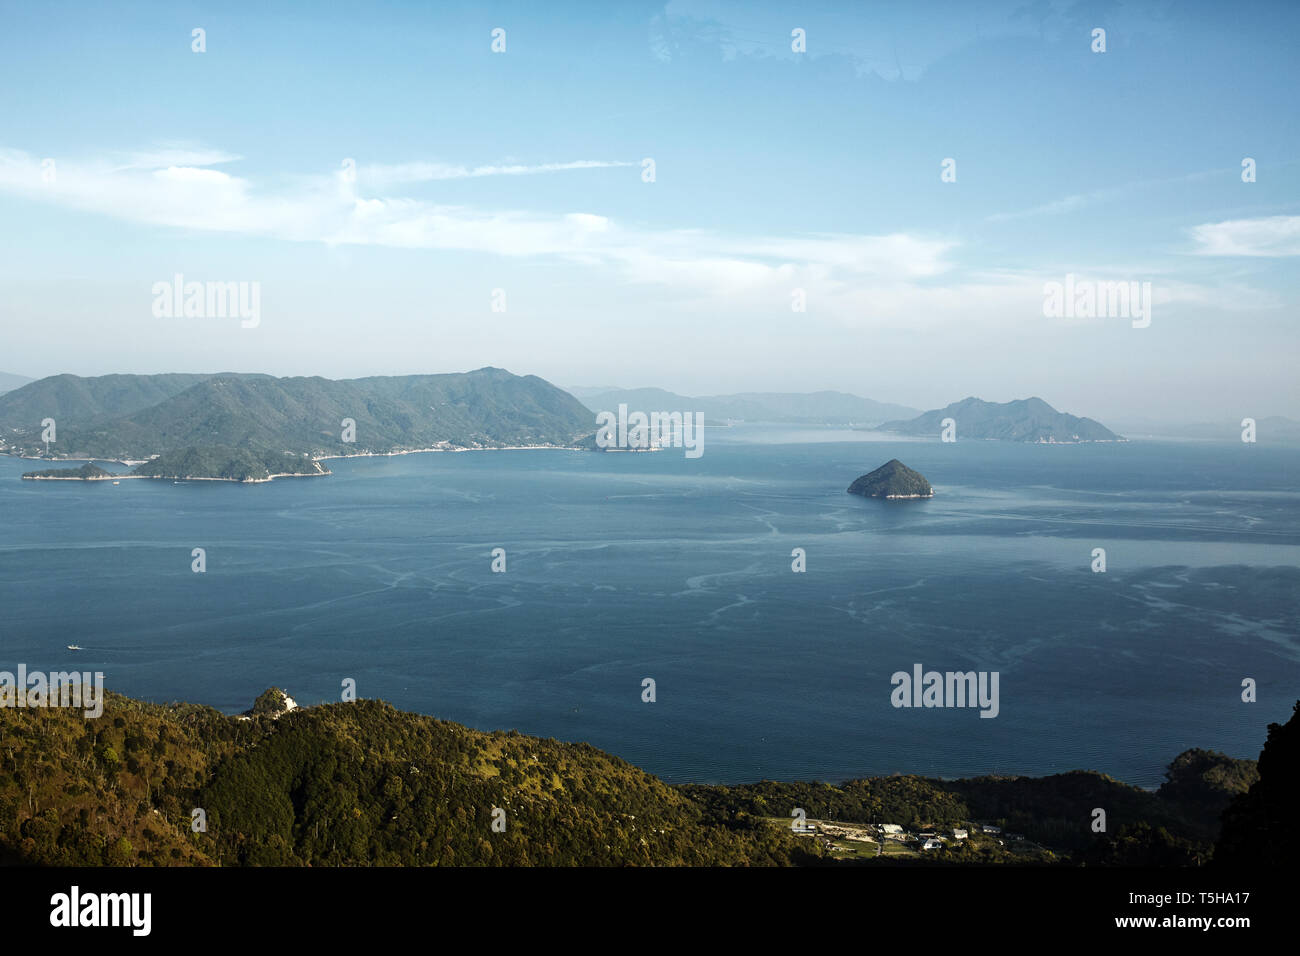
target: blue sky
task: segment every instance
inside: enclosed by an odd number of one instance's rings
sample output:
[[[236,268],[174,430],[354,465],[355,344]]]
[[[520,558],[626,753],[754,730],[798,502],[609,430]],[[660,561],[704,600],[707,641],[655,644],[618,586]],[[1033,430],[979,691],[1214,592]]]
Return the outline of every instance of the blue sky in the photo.
[[[243,370],[342,377],[500,366],[567,385],[658,385],[688,394],[828,388],[929,408],[973,394],[999,401],[1036,394],[1069,411],[1110,419],[1220,420],[1300,413],[1297,259],[1300,253],[1299,5],[1283,3],[658,3],[576,4],[70,4],[4,4],[0,48],[0,318],[5,326],[0,368],[22,374]],[[1069,273],[1086,280],[1152,282],[1152,324],[1137,329],[1125,318],[1045,318],[1042,286]],[[155,317],[150,287],[180,272],[187,280],[261,283],[261,320]],[[1241,182],[1243,157],[1257,161],[1257,182]],[[1106,29],[1106,53],[1092,52],[1092,29]],[[193,28],[206,30],[206,53],[191,51]],[[505,29],[506,52],[491,52],[493,28]],[[792,29],[806,31],[806,53],[791,50]],[[956,160],[956,182],[940,181],[945,158]],[[506,312],[492,312],[492,290],[505,290]],[[795,288],[807,295],[806,312],[790,309]],[[655,182],[643,182],[643,159],[654,158]]]

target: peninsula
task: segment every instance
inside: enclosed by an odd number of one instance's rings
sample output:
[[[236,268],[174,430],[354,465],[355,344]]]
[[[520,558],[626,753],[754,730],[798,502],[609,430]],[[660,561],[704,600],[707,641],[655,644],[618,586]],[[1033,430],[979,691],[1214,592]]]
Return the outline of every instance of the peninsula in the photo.
[[[119,477],[88,461],[79,468],[54,468],[24,473],[21,478],[33,480],[84,480],[88,481],[107,480]]]

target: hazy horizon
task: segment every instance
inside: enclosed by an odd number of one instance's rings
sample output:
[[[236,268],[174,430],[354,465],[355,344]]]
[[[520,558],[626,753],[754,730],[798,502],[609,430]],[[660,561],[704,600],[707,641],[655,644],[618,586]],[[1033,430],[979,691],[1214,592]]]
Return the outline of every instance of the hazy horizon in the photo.
[[[657,389],[686,397],[700,399],[723,398],[741,394],[772,394],[805,395],[821,392],[833,392],[884,404],[903,405],[892,397],[830,388],[789,391],[778,388],[753,388],[735,392],[689,395],[679,390],[653,384],[628,386],[616,385],[596,386],[556,382],[539,375],[554,386],[582,400],[589,396],[578,393],[598,393]],[[998,404],[1037,397],[1044,400],[1058,411],[1086,418],[1099,418],[1088,411],[1063,406],[1054,401],[1050,395],[1019,394],[1000,397],[970,393],[954,394],[932,405],[915,405],[918,413],[938,409],[971,397]],[[1131,426],[1177,426],[1215,424],[1232,424],[1236,421],[1230,415],[1218,418],[1153,418],[1137,415],[1112,417],[1110,424],[1121,423]],[[100,374],[166,374],[170,372],[206,375],[233,374],[264,374],[276,377],[320,377],[330,379],[335,377],[310,374],[276,376],[271,372],[231,369],[216,371],[198,369],[172,369],[154,372],[120,371]],[[394,376],[455,374],[469,372],[477,369],[440,369],[440,370],[370,374],[390,374]],[[61,371],[38,377],[27,376],[0,369],[0,377],[18,374],[33,380],[65,374],[89,377],[76,372]],[[1256,418],[1261,421],[1273,418],[1295,420],[1299,417],[1276,411],[1267,411]],[[370,375],[341,375],[336,380],[361,379]],[[524,376],[536,373],[512,369],[504,369],[513,374]]]

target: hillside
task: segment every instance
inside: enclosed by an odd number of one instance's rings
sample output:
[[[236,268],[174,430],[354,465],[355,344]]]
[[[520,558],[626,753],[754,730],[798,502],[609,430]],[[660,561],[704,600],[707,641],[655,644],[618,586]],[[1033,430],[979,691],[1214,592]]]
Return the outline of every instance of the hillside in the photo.
[[[368,378],[337,381],[320,378],[282,378],[253,374],[225,374],[206,376],[108,376],[89,380],[64,375],[36,382],[0,397],[0,451],[31,455],[44,453],[40,422],[49,416],[57,420],[57,438],[49,453],[64,458],[146,459],[152,456],[214,446],[317,457],[435,448],[470,448],[533,445],[569,446],[595,430],[594,417],[573,397],[535,376],[517,376],[500,369],[486,368],[467,373]],[[355,421],[355,442],[344,441],[344,419]]]
[[[33,430],[39,433],[41,420],[54,417],[60,429],[65,425],[82,427],[104,420],[128,416],[164,401],[210,376],[187,374],[136,375],[118,374],[90,377],[60,374],[30,382],[0,395],[0,440]]]
[[[933,862],[1038,862],[1195,864],[1211,857],[1221,812],[1235,798],[1259,792],[1256,762],[1190,750],[1171,764],[1166,785],[1153,794],[1090,771],[1036,778],[982,778],[948,781],[909,776],[862,779],[838,785],[795,782],[670,787],[638,768],[589,746],[502,732],[487,733],[369,701],[288,709],[283,692],[272,689],[243,717],[189,704],[152,705],[108,693],[102,717],[87,719],[75,709],[0,708],[0,863],[67,865],[793,865],[829,862],[821,843],[789,833],[792,808],[803,808],[810,819],[897,823],[910,829],[951,826],[973,820],[1014,828],[1053,851],[1015,852],[988,838],[931,855]],[[1268,813],[1287,812],[1294,786],[1272,790]],[[1095,835],[1088,824],[1093,807],[1108,807],[1109,832]],[[193,808],[206,811],[206,832],[191,831]],[[493,831],[494,807],[505,811],[503,832]]]
[[[603,391],[580,389],[582,402],[594,412],[616,409],[621,402],[627,404],[630,410],[702,412],[707,422],[716,424],[731,420],[759,422],[818,424],[849,424],[878,423],[890,418],[916,414],[916,409],[883,403],[841,392],[827,391],[812,393],[745,393],[699,397],[684,396],[656,388],[614,389]]]
[[[1208,862],[1214,855],[1220,816],[1261,777],[1255,761],[1194,749],[1177,757],[1167,770],[1167,782],[1154,794],[1093,771],[1077,771],[1043,777],[984,777],[943,781],[902,775],[849,781],[839,785],[811,782],[764,782],[735,786],[685,785],[682,790],[719,814],[738,813],[769,817],[789,815],[789,807],[802,807],[810,819],[862,822],[889,821],[912,831],[927,827],[943,830],[976,821],[997,826],[1055,852],[1054,858],[1075,864],[1185,866]],[[936,862],[997,863],[1023,862],[1026,855],[982,840],[976,852],[973,844],[948,848],[931,858]],[[1094,807],[1107,808],[1107,831],[1099,834],[1090,828]],[[1030,862],[1049,862],[1042,853],[1030,853]]]
[[[879,430],[921,437],[940,437],[944,419],[951,418],[955,423],[955,439],[992,439],[1024,442],[1063,443],[1110,441],[1124,441],[1121,437],[1094,420],[1059,412],[1043,400],[1037,397],[1003,403],[992,403],[971,397],[941,409],[931,410],[911,419],[885,422]]]
[[[501,732],[485,733],[367,700],[241,718],[190,705],[155,706],[109,694],[103,717],[89,721],[75,710],[0,709],[0,862],[57,865],[673,865],[784,865],[818,857],[818,849],[768,825],[711,818],[700,804],[635,767],[590,747]],[[206,811],[207,832],[192,833],[192,808]],[[493,808],[504,809],[504,833],[492,830]]]

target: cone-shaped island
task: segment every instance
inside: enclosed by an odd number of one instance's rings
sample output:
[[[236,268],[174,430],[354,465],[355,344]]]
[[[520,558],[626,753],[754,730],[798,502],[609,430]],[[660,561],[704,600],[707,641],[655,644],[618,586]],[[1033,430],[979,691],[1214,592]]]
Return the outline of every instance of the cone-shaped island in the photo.
[[[927,498],[933,496],[933,490],[928,480],[921,474],[909,468],[897,459],[892,459],[881,467],[855,480],[847,489],[848,493],[871,497],[896,498]]]

